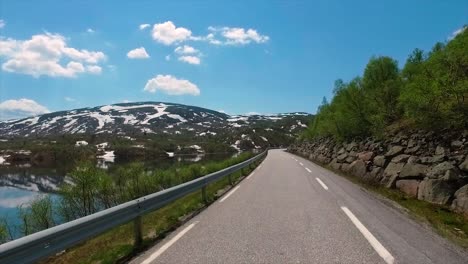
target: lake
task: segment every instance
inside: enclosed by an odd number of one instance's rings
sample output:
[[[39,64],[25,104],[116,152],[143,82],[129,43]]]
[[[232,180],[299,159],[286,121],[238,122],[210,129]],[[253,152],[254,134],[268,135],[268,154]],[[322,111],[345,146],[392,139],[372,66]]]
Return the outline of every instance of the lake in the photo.
[[[17,207],[21,205],[26,205],[37,197],[43,194],[47,194],[51,195],[53,200],[60,199],[56,193],[60,185],[70,179],[66,176],[74,167],[73,163],[68,164],[64,163],[57,164],[47,167],[40,167],[32,166],[28,163],[13,165],[0,165],[0,219],[7,219],[9,226],[15,227],[13,232],[16,237],[20,234],[16,227],[20,224]],[[200,162],[224,160],[233,156],[232,152],[231,154],[212,154],[182,155],[169,158],[162,158],[151,161],[142,161],[149,170],[158,169],[165,169],[169,167]],[[111,171],[120,165],[124,165],[139,160],[128,160],[108,159],[98,159],[95,166]]]

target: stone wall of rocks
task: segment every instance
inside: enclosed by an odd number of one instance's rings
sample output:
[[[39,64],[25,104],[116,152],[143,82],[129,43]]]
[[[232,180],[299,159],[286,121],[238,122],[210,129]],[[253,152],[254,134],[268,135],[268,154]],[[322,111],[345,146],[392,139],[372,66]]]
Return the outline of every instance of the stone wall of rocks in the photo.
[[[303,142],[290,146],[289,151],[304,156],[311,160],[365,180],[386,186],[388,188],[397,188],[408,196],[436,204],[449,206],[452,210],[462,213],[468,218],[468,130],[460,133],[451,132],[441,133],[416,131],[409,133],[399,133],[395,135],[389,136],[382,140],[370,138],[348,142],[338,142],[329,138],[323,138],[308,142]]]

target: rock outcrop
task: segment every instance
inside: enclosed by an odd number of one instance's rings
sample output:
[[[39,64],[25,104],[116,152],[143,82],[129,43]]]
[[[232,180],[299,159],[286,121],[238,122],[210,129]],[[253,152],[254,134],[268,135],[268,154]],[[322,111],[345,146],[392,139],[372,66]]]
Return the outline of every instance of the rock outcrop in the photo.
[[[462,213],[468,217],[468,131],[439,133],[415,131],[408,133],[399,133],[391,135],[387,135],[385,139],[368,138],[349,142],[339,142],[330,138],[320,138],[313,141],[306,141],[290,146],[289,151],[301,155],[324,165],[328,165],[331,169],[344,172],[350,175],[361,178],[366,181],[377,183],[390,188],[396,188],[408,196],[436,204],[449,206],[454,211]]]

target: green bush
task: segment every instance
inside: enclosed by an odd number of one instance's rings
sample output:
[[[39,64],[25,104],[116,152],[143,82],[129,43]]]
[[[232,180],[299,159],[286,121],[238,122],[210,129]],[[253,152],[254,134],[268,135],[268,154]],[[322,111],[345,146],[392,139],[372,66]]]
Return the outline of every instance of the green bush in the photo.
[[[406,120],[416,128],[442,129],[450,127],[458,129],[468,128],[468,70],[468,32],[466,29],[445,45],[437,42],[431,52],[426,54],[417,48],[409,57],[403,69],[399,71],[397,62],[389,57],[372,57],[364,70],[363,77],[356,77],[348,83],[338,79],[335,83],[333,97],[330,103],[325,98],[320,106],[314,119],[302,136],[304,138],[309,138],[325,136],[332,136],[338,139],[344,139],[374,135],[381,136],[389,126]]]

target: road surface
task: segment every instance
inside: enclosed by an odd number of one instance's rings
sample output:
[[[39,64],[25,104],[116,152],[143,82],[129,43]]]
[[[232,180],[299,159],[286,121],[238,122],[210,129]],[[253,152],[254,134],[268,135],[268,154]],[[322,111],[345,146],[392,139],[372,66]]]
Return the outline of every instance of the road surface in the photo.
[[[280,150],[271,150],[261,166],[234,188],[201,213],[179,228],[152,248],[131,261],[131,263],[204,263],[354,263],[409,263],[414,264],[445,263],[468,263],[467,252],[450,244],[426,228],[410,219],[403,213],[343,178],[304,159]]]

